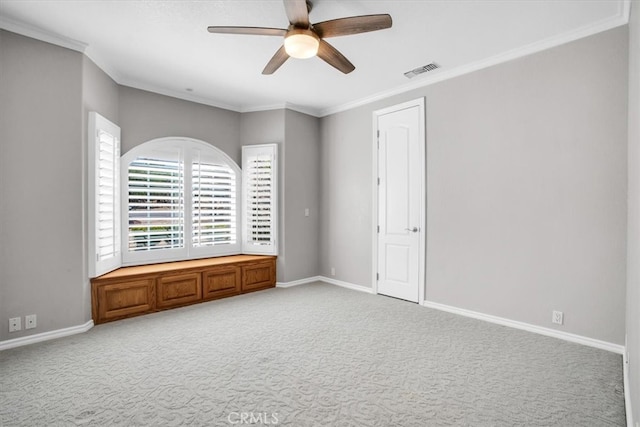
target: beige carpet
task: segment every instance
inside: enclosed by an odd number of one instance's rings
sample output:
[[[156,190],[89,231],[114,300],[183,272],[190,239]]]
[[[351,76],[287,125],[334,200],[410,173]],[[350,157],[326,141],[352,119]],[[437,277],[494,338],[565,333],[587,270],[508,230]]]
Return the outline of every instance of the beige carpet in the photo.
[[[216,426],[220,425],[355,426],[624,426],[625,419],[621,356],[612,353],[421,307],[410,303],[318,283],[286,289],[274,289],[98,326],[85,334],[0,352],[0,426],[116,425],[131,426]]]

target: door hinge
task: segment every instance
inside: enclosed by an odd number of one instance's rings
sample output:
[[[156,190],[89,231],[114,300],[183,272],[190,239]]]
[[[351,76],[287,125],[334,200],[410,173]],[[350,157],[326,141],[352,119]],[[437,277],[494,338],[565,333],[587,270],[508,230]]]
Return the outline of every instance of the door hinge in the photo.
[[[378,176],[377,180],[377,184],[380,185],[380,179]]]
[[[377,229],[378,234],[380,231],[380,227],[378,224]]]
[[[379,273],[376,273],[376,281],[379,281]]]

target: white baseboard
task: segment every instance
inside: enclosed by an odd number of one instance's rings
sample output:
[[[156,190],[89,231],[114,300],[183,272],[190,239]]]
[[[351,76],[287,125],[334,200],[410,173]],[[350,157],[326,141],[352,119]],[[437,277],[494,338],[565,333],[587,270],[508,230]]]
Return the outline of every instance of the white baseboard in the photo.
[[[424,301],[420,304],[427,307],[489,322],[535,333],[560,339],[613,352],[622,355],[625,353],[625,346],[607,342],[578,335],[547,328],[496,316],[486,314],[469,310],[446,305],[429,301]]]
[[[287,288],[314,282],[321,281],[321,276],[313,276],[315,277],[311,277],[297,280],[288,282],[278,282],[276,283],[276,287],[281,288]]]
[[[374,292],[372,288],[367,287],[346,282],[330,278],[323,276],[319,276],[318,280],[334,285],[342,287],[349,289],[367,293],[374,294]]]
[[[623,381],[625,404],[627,426],[632,427],[634,426],[633,415],[633,410],[630,392],[629,367],[629,363],[627,351],[624,351],[623,356]]]
[[[330,284],[358,291],[367,293],[372,294],[374,293],[373,289],[367,287],[346,282],[323,276],[314,276],[307,278],[301,279],[289,282],[277,282],[275,287],[282,288],[286,288],[321,281]]]
[[[28,336],[21,337],[0,342],[0,351],[36,343],[86,332],[94,326],[93,319],[84,324],[61,329],[50,331]]]

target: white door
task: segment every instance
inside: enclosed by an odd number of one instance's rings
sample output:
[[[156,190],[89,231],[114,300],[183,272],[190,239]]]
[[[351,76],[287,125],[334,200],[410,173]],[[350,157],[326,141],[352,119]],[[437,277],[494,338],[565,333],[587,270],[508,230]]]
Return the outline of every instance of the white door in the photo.
[[[378,194],[377,265],[377,293],[415,302],[424,299],[425,197],[425,157],[424,100],[421,99],[377,112],[378,162]]]

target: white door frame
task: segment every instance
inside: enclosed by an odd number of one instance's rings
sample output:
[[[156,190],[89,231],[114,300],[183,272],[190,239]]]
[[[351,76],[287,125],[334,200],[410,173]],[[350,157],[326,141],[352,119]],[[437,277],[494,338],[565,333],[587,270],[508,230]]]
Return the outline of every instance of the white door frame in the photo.
[[[378,282],[377,278],[378,270],[378,195],[378,178],[379,174],[378,167],[379,156],[378,143],[378,118],[382,115],[418,106],[420,113],[420,126],[419,124],[420,140],[424,142],[420,146],[421,171],[420,175],[421,191],[419,226],[423,232],[419,244],[419,297],[418,304],[422,305],[425,299],[426,285],[426,241],[427,237],[426,218],[426,117],[425,98],[422,97],[417,99],[382,109],[373,112],[373,120],[372,145],[373,149],[372,164],[372,207],[373,211],[372,216],[372,273],[373,293],[378,294]]]

